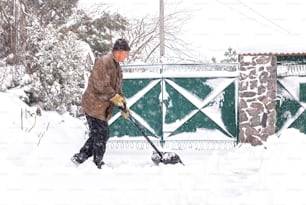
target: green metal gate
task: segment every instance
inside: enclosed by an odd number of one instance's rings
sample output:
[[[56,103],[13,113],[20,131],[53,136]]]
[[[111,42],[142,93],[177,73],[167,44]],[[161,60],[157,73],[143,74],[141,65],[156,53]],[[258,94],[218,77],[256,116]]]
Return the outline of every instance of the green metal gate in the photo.
[[[168,65],[132,65],[123,67],[124,74],[123,89],[125,95],[129,106],[133,112],[133,116],[141,123],[144,128],[147,135],[152,137],[156,143],[160,143],[164,146],[169,146],[178,148],[199,146],[213,146],[233,147],[237,141],[238,136],[237,101],[237,86],[238,64],[222,64]],[[123,118],[117,109],[110,123],[111,136],[118,141],[132,142],[139,139],[139,134],[138,130],[134,128],[132,124]]]
[[[306,133],[306,128],[305,124],[306,120],[306,68],[305,61],[301,62],[294,61],[286,62],[287,63],[281,62],[282,58],[277,59],[280,61],[277,68],[278,77],[276,107],[277,114],[276,131],[277,135],[280,135],[283,130],[289,128],[295,128],[299,130],[304,133]]]

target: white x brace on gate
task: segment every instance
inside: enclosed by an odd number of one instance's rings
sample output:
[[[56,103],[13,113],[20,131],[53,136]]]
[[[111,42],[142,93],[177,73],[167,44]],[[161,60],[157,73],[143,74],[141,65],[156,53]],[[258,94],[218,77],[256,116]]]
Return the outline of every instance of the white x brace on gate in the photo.
[[[134,117],[143,127],[147,135],[152,137],[156,143],[160,143],[165,146],[178,147],[185,146],[194,147],[195,143],[199,146],[214,145],[234,146],[237,141],[238,136],[237,123],[238,125],[237,97],[238,64],[187,64],[181,65],[168,64],[166,65],[131,65],[123,67],[123,90],[127,100],[127,105],[131,108]],[[140,139],[140,135],[130,122],[122,118],[118,109],[110,122],[112,141],[114,143],[134,142]]]

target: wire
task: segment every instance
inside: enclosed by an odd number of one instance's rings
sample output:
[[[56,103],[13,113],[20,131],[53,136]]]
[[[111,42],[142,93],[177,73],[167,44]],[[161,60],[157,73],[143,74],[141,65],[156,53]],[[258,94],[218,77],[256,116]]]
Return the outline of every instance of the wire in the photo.
[[[240,4],[252,11],[256,14],[263,18],[277,27],[284,31],[288,34],[291,34],[291,32],[289,32],[289,31],[278,24],[274,22],[258,12],[252,8],[248,6],[244,3],[243,3],[239,0],[237,0]]]
[[[243,13],[231,6],[230,6],[227,4],[219,0],[215,0],[219,3],[238,13],[243,16],[260,24],[265,26],[265,27],[269,28],[278,32],[281,32],[277,29],[273,28],[266,24],[258,21],[257,22],[256,18],[251,17]],[[287,29],[286,32],[288,32]]]

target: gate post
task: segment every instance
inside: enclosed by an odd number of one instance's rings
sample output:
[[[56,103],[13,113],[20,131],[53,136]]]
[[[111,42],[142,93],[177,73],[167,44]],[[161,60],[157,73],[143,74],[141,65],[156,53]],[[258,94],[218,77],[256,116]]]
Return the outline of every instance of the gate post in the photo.
[[[239,138],[240,142],[253,144],[253,146],[262,144],[262,141],[266,141],[269,136],[275,134],[276,110],[276,103],[275,105],[277,83],[276,74],[276,56],[270,55],[243,54],[239,56],[240,69],[239,72]]]

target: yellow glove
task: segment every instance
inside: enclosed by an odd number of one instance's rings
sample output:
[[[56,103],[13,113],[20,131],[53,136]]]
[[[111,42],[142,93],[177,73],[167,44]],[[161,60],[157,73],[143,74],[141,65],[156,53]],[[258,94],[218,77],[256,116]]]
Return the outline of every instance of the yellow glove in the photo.
[[[122,96],[118,94],[117,94],[112,98],[110,99],[114,104],[120,107],[124,108],[125,100],[126,99]]]
[[[121,110],[121,115],[125,118],[129,120],[130,119],[130,115],[131,111],[129,108],[126,108],[126,111]]]

